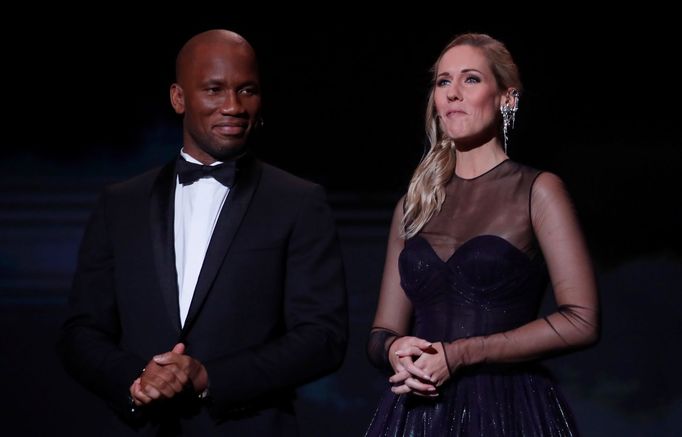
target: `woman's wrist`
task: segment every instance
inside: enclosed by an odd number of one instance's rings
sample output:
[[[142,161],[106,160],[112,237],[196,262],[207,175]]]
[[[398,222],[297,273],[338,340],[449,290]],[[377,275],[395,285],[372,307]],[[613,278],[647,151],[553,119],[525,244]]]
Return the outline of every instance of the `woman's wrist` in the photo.
[[[485,350],[485,337],[470,337],[458,339],[452,342],[443,342],[443,350],[450,374],[453,374],[459,368],[465,366],[469,366],[484,362],[486,361]]]
[[[399,346],[395,342],[404,336],[396,335],[391,337],[386,340],[386,356],[387,360],[391,367],[395,370],[395,364],[397,361],[397,357],[395,352]]]
[[[476,336],[458,340],[460,343],[463,365],[468,366],[486,362],[487,360],[485,353],[485,337],[481,336]]]

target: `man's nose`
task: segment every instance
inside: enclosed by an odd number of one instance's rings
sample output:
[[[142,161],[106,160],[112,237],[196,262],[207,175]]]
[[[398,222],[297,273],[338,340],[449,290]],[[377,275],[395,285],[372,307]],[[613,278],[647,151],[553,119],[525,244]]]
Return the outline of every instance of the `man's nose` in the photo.
[[[226,94],[224,99],[220,108],[220,112],[225,115],[234,115],[243,113],[244,111],[239,94],[234,91],[228,91]]]

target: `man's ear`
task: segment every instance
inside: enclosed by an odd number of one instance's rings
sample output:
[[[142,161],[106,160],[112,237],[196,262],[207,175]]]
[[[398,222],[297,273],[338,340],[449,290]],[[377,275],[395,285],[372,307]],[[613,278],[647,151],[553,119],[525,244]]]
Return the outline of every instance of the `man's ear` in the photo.
[[[171,104],[173,108],[177,114],[182,114],[185,112],[185,108],[184,93],[182,88],[178,83],[173,83],[170,88],[170,96]]]

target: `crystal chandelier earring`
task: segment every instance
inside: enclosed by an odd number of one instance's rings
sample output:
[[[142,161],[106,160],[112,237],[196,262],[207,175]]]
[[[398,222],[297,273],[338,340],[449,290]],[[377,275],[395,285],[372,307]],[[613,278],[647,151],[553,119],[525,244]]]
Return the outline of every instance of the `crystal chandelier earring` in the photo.
[[[500,110],[503,118],[504,150],[507,154],[508,132],[514,128],[515,118],[516,113],[518,109],[518,104],[520,95],[517,89],[511,89],[511,95],[514,99],[514,105],[512,106],[507,103],[500,106]]]

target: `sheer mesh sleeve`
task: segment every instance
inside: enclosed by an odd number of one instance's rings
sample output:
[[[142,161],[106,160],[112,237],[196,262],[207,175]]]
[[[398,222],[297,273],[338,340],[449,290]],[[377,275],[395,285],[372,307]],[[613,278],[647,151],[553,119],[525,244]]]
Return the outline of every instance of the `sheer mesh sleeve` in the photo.
[[[393,342],[399,337],[407,334],[409,329],[412,311],[412,306],[400,283],[398,260],[400,253],[404,246],[404,240],[400,235],[403,199],[401,199],[395,208],[389,235],[384,270],[377,309],[369,338],[367,349],[370,362],[379,369],[386,371],[391,371],[391,366],[388,357],[388,350]]]
[[[529,360],[551,353],[592,344],[598,339],[598,302],[596,286],[590,258],[569,197],[560,179],[551,173],[541,173],[533,184],[530,201],[530,213],[533,229],[547,264],[557,306],[556,312],[515,329],[487,336],[472,337],[444,344],[449,368],[452,373],[458,366],[486,362],[499,363]]]

